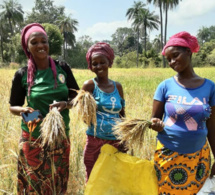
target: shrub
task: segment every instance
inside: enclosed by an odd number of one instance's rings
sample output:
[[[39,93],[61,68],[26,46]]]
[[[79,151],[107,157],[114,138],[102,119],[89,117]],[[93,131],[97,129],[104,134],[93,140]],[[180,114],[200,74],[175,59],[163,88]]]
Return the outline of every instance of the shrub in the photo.
[[[18,69],[20,66],[18,63],[12,62],[9,64],[9,68],[14,69]]]

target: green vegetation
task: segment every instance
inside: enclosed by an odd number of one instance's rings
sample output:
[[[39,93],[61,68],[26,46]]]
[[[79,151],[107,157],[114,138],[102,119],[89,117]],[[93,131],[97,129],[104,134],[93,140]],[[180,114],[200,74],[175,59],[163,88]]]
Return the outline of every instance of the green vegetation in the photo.
[[[14,69],[0,69],[1,78],[0,83],[0,110],[1,108],[0,117],[0,179],[0,194],[16,194],[16,186],[18,146],[21,131],[20,126],[21,117],[10,114],[9,109],[9,101],[11,81],[16,70]],[[152,68],[142,69],[134,68],[130,69],[120,68],[110,68],[110,78],[117,81],[121,82],[124,90],[124,94],[126,102],[126,116],[129,118],[135,118],[150,119],[152,107],[152,101],[154,92],[157,86],[161,81],[174,75],[175,73],[171,68]],[[79,195],[83,194],[85,183],[85,170],[83,162],[83,153],[86,136],[85,137],[86,126],[77,118],[77,114],[72,109],[70,112],[71,119],[70,126],[71,153],[70,160],[70,176],[69,181],[68,194],[75,195]],[[148,159],[153,159],[154,149],[155,151],[156,132],[149,130],[151,131],[146,131],[145,136],[144,147],[142,151],[134,151],[136,156]],[[94,77],[94,75],[90,70],[77,69],[73,69],[74,75],[80,87],[83,85],[84,81]],[[195,68],[196,73],[203,77],[209,78],[215,82],[215,68]]]
[[[48,33],[50,44],[50,54],[56,59],[65,61],[73,68],[87,68],[87,65],[85,57],[88,48],[94,43],[90,37],[86,35],[81,37],[77,40],[74,34],[78,29],[78,21],[70,15],[66,15],[64,6],[55,6],[52,0],[35,0],[33,9],[25,15],[21,4],[15,0],[5,0],[0,3],[0,67],[7,66],[14,63],[22,66],[26,65],[26,58],[20,44],[20,31],[27,23],[37,22],[43,24]],[[122,68],[141,67],[139,68],[158,67],[166,67],[166,60],[161,54],[161,50],[166,42],[167,38],[168,11],[177,7],[181,0],[174,0],[170,1],[162,0],[149,0],[145,1],[134,1],[133,5],[127,9],[125,15],[132,23],[132,28],[118,28],[115,33],[113,33],[111,40],[98,40],[94,42],[103,41],[109,43],[114,49],[116,57],[114,64],[115,67]],[[215,66],[214,60],[215,58],[215,26],[203,27],[198,30],[197,37],[201,46],[199,53],[193,55],[193,63],[195,67],[210,66]],[[146,6],[145,2],[150,3],[154,6],[159,8],[160,11],[159,16],[150,11]],[[154,40],[150,40],[149,31],[160,28],[160,33]]]

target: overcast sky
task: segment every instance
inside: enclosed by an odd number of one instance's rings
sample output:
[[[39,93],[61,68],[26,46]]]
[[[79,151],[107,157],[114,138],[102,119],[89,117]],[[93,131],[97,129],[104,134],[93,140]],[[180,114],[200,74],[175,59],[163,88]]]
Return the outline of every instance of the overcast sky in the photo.
[[[55,5],[61,5],[65,6],[67,15],[72,14],[73,18],[78,20],[79,24],[78,27],[78,31],[76,34],[77,38],[83,35],[89,35],[94,41],[96,40],[100,41],[105,39],[107,40],[111,40],[111,35],[115,32],[117,28],[122,27],[131,27],[131,23],[127,21],[126,14],[127,9],[133,6],[135,0],[53,0]],[[194,35],[197,34],[199,29],[203,27],[209,27],[215,24],[215,0],[182,0],[179,4],[177,8],[172,11],[169,11],[168,26],[168,37],[180,31],[187,31]],[[30,11],[34,5],[34,0],[17,0],[22,6],[25,12]],[[149,4],[145,7],[149,8],[150,12],[155,11],[155,14],[159,15],[159,9]],[[150,33],[150,39],[153,39],[155,36],[160,34],[160,31],[155,30]],[[146,3],[146,0],[142,0],[143,3]],[[0,4],[4,1],[0,0]]]

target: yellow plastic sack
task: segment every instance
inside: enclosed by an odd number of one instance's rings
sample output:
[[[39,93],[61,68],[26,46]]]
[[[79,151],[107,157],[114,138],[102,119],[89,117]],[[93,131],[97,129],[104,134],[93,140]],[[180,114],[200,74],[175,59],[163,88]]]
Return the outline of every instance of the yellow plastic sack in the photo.
[[[156,173],[154,167],[153,162],[146,160],[141,159],[124,153],[119,152],[116,148],[110,145],[106,144],[101,148],[101,152],[96,162],[92,171],[85,190],[85,195],[158,195],[158,187]]]

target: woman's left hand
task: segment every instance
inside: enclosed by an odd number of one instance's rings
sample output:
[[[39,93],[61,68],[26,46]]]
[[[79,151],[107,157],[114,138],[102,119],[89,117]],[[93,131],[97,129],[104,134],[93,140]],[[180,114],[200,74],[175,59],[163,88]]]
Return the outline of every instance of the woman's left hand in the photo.
[[[212,166],[211,171],[210,177],[213,178],[211,177],[215,176],[215,161]]]
[[[52,108],[57,107],[58,111],[60,112],[67,108],[67,102],[65,101],[61,101],[59,102],[54,102],[54,103],[49,105],[49,109],[51,110]]]

